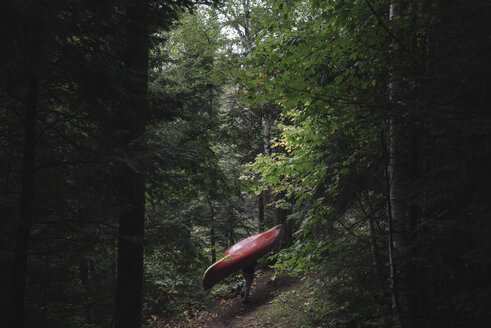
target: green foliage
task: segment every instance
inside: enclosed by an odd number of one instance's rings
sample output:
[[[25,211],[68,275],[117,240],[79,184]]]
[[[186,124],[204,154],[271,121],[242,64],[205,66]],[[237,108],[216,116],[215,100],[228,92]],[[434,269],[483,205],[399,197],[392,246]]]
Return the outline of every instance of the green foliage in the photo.
[[[257,156],[241,179],[247,180],[250,191],[256,193],[271,189],[276,193],[285,192],[293,204],[290,220],[299,223],[298,240],[291,248],[283,251],[278,260],[278,268],[296,273],[322,270],[327,275],[322,281],[327,284],[340,274],[352,276],[348,281],[356,293],[345,292],[340,294],[355,298],[363,271],[359,265],[368,265],[370,251],[375,256],[386,256],[383,229],[388,226],[384,208],[390,183],[385,177],[388,163],[387,146],[389,133],[388,126],[390,117],[402,117],[413,136],[413,175],[418,177],[410,187],[412,195],[411,206],[420,210],[415,220],[419,223],[412,248],[418,251],[418,271],[421,285],[415,286],[424,296],[440,304],[443,313],[450,313],[458,303],[461,319],[473,316],[470,312],[481,309],[459,292],[456,301],[441,302],[445,296],[432,297],[426,290],[448,272],[436,263],[442,261],[463,276],[466,270],[453,261],[449,253],[436,251],[447,241],[459,239],[458,248],[466,243],[457,236],[465,236],[483,247],[487,246],[472,227],[476,224],[488,232],[490,227],[475,217],[471,219],[460,206],[472,208],[478,203],[454,192],[482,173],[488,178],[489,170],[463,177],[466,168],[475,166],[462,158],[458,153],[472,154],[471,145],[459,128],[458,120],[477,134],[473,140],[480,140],[475,149],[489,149],[489,135],[475,124],[468,121],[474,114],[487,122],[489,116],[476,108],[483,108],[483,97],[476,97],[475,105],[457,100],[467,92],[452,94],[447,87],[461,88],[454,78],[478,74],[480,82],[488,79],[473,67],[473,56],[483,58],[475,52],[484,41],[484,33],[477,32],[477,23],[465,22],[464,15],[439,2],[408,1],[404,16],[387,20],[390,1],[272,1],[274,10],[269,17],[269,27],[257,41],[253,55],[254,65],[239,78],[248,92],[246,101],[250,104],[272,101],[281,108],[281,116],[274,122],[280,134],[271,140],[272,156]],[[381,318],[389,315],[387,303],[375,289],[366,294],[379,300],[376,304],[385,310],[365,312],[363,308],[351,307],[351,321],[364,325],[362,317],[371,322],[367,314],[372,312]],[[402,76],[403,99],[398,105],[390,104],[388,85],[393,77],[388,69],[396,61]],[[441,49],[449,49],[456,38],[462,38],[462,45],[454,47],[459,56],[446,56]],[[462,292],[467,278],[460,277],[451,285]],[[370,217],[376,229],[369,232],[360,226]],[[473,83],[467,90],[471,95],[483,88]],[[475,7],[466,7],[465,12],[484,10],[483,3]],[[475,185],[473,197],[479,199],[477,189],[488,190],[484,185]],[[447,316],[436,313],[431,322],[438,322]],[[451,294],[442,284],[437,283],[442,294]],[[453,249],[453,254],[470,254],[461,249]],[[388,272],[379,266],[378,272],[387,277]],[[443,22],[447,24],[452,34],[444,32]],[[481,63],[487,72],[490,66],[487,61]],[[475,297],[484,299],[488,289]],[[481,256],[477,266],[486,267]],[[344,304],[331,300],[339,309]],[[474,237],[469,236],[468,229],[473,230]],[[477,110],[468,116],[471,107]],[[434,239],[436,235],[446,237]]]
[[[39,78],[36,130],[34,219],[28,256],[28,323],[54,327],[97,327],[110,326],[115,290],[119,203],[119,192],[129,171],[146,177],[144,318],[199,309],[210,296],[201,290],[201,276],[213,257],[238,240],[255,232],[256,196],[263,195],[267,209],[289,212],[286,225],[293,228],[295,242],[275,256],[277,270],[307,277],[308,283],[299,290],[277,295],[270,320],[300,327],[352,327],[391,326],[388,248],[389,244],[388,145],[390,119],[400,118],[411,141],[411,175],[409,205],[414,225],[406,255],[413,263],[421,327],[487,326],[490,295],[490,201],[491,121],[489,107],[489,5],[483,0],[473,2],[409,0],[402,16],[388,20],[389,0],[290,0],[227,1],[216,7],[199,7],[191,14],[181,12],[195,1],[149,1],[148,26],[151,37],[147,108],[125,112],[120,105],[133,92],[134,74],[124,66],[125,0],[104,2],[58,1],[52,6],[45,1],[7,2],[1,5],[2,52],[0,58],[0,216],[7,218],[0,228],[0,288],[9,290],[22,190],[24,130],[29,79]],[[397,104],[391,102],[388,85],[398,78],[403,95]],[[7,317],[8,294],[0,295],[0,320]],[[236,277],[232,277],[216,288],[220,295]],[[135,126],[146,127],[144,136],[131,132]],[[393,77],[395,63],[401,76]]]
[[[272,301],[269,320],[267,324],[272,327],[280,327],[284,326],[304,328],[324,326],[329,327],[390,327],[389,323],[385,321],[387,309],[380,306],[380,299],[383,295],[379,295],[379,299],[361,296],[367,293],[364,287],[356,285],[352,278],[346,276],[342,277],[309,279],[303,286],[297,289],[281,293]],[[369,294],[373,297],[374,293]]]
[[[201,283],[202,274],[206,268],[208,263],[198,257],[192,257],[175,249],[167,249],[167,251],[159,250],[155,250],[154,256],[146,256],[146,263],[145,306],[144,313],[146,318],[152,315],[165,315],[180,314],[186,311],[193,311],[201,308],[206,297],[206,293],[203,290]]]
[[[292,291],[276,299],[276,310],[279,317],[286,316],[290,308],[299,308],[301,318],[297,318],[298,327],[315,327],[320,324],[328,322],[331,326],[348,327],[389,326],[387,321],[390,316],[390,306],[387,300],[389,291],[387,285],[382,284],[377,276],[368,246],[369,240],[369,235],[364,225],[357,225],[357,218],[362,213],[355,211],[339,220],[333,228],[338,231],[335,235],[318,237],[311,235],[298,240],[293,246],[280,252],[274,269],[297,276],[310,277],[302,290]],[[345,230],[348,225],[351,230]],[[282,306],[287,307],[282,311]],[[291,316],[296,317],[296,313]]]
[[[220,33],[220,25],[209,17],[210,13],[206,8],[201,8],[192,15],[184,14],[176,28],[163,34],[167,40],[164,51],[156,49],[153,56],[168,60],[167,64],[152,73],[151,91],[158,99],[174,95],[181,107],[177,117],[167,122],[159,122],[149,129],[147,135],[147,147],[156,155],[150,168],[152,178],[147,183],[147,215],[150,221],[147,226],[146,273],[146,287],[145,314],[147,318],[154,316],[170,316],[193,312],[203,306],[210,294],[203,291],[201,283],[202,276],[214,255],[219,259],[223,251],[252,230],[245,213],[244,198],[241,192],[241,182],[237,180],[240,168],[236,155],[230,151],[238,140],[228,132],[230,108],[221,99],[230,93],[232,72],[236,70],[229,61],[234,60],[229,51],[223,51],[228,41]]]

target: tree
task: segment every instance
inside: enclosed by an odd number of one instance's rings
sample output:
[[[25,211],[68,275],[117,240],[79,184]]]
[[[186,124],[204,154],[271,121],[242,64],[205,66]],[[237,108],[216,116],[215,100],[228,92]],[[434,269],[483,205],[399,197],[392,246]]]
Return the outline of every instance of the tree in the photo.
[[[262,183],[277,190],[284,190],[296,200],[292,217],[302,218],[294,254],[289,253],[279,262],[289,268],[321,267],[336,272],[345,272],[346,263],[339,263],[335,267],[320,264],[327,258],[334,263],[336,257],[329,255],[331,250],[364,250],[357,240],[365,239],[373,256],[390,256],[393,281],[393,303],[397,308],[401,326],[444,325],[445,315],[427,312],[425,300],[434,305],[439,304],[462,324],[471,316],[474,325],[484,319],[465,311],[457,296],[448,302],[439,302],[450,295],[438,287],[428,289],[444,275],[440,269],[431,270],[439,260],[450,263],[454,274],[463,270],[457,263],[464,260],[467,251],[454,249],[454,254],[436,252],[443,239],[430,241],[445,230],[447,237],[463,234],[465,239],[483,245],[482,240],[465,232],[469,218],[460,207],[471,208],[467,199],[449,191],[469,184],[455,177],[465,175],[467,164],[450,155],[451,148],[460,149],[467,141],[454,139],[460,132],[455,120],[468,121],[470,116],[487,120],[487,115],[475,112],[486,98],[481,90],[478,96],[457,82],[466,80],[469,74],[479,76],[475,82],[487,80],[471,65],[473,55],[486,71],[489,63],[483,59],[481,51],[489,45],[477,28],[482,22],[481,12],[487,12],[482,3],[465,10],[458,4],[429,3],[422,1],[367,1],[359,2],[279,1],[274,3],[282,18],[277,24],[272,24],[277,37],[265,37],[255,47],[256,66],[249,70],[246,82],[252,101],[273,100],[281,107],[280,136],[274,144],[286,150],[286,154],[276,154],[270,159],[259,156],[252,168],[253,172],[261,175]],[[476,139],[483,149],[487,148],[488,136],[483,131]],[[468,93],[476,103],[456,100]],[[298,260],[308,252],[313,253],[311,262]],[[368,231],[356,228],[358,223],[368,221]],[[384,238],[389,239],[390,253],[382,249]],[[385,198],[389,217],[382,221]],[[464,280],[446,285],[457,289]],[[446,57],[443,48],[459,55]],[[486,231],[490,226],[471,220]],[[371,223],[370,217],[374,212],[380,218]],[[384,172],[389,163],[391,168],[385,181]],[[479,82],[472,87],[475,91],[483,89]],[[348,270],[355,276],[358,269],[354,266]],[[475,190],[486,190],[484,186],[474,185]],[[388,229],[390,235],[383,237],[383,228]],[[451,198],[455,207],[442,200]],[[443,33],[443,24],[452,33]],[[475,278],[487,285],[478,273]],[[344,239],[342,232],[350,235],[351,239]],[[386,298],[381,304],[385,309],[388,304]],[[452,90],[462,91],[451,97]],[[369,260],[359,255],[359,261]],[[476,16],[471,24],[469,16]],[[366,295],[376,295],[375,290]],[[433,297],[436,290],[440,296]],[[352,221],[353,216],[361,220]]]
[[[395,109],[390,119],[389,138],[389,155],[390,159],[389,170],[389,206],[390,210],[389,219],[390,239],[389,251],[393,298],[393,309],[396,317],[402,327],[416,327],[414,323],[416,319],[414,287],[415,283],[415,273],[411,248],[414,241],[412,235],[416,225],[414,204],[411,199],[411,187],[416,179],[415,172],[417,165],[414,158],[416,150],[414,149],[415,137],[411,132],[411,127],[408,119],[404,118],[403,113],[404,108]],[[395,53],[391,66],[391,80],[389,86],[389,98],[395,108],[405,103],[402,84],[403,76],[402,60],[400,50],[400,37],[405,32],[399,27],[394,33],[392,44]],[[404,14],[404,8],[408,6],[404,1],[391,3],[389,19],[394,20],[400,19]]]
[[[7,250],[15,248],[11,305],[14,326],[23,326],[26,318],[49,326],[77,321],[101,324],[107,318],[108,294],[113,293],[113,264],[109,258],[94,262],[113,250],[113,225],[116,194],[119,198],[118,206],[124,207],[121,212],[121,262],[120,293],[133,293],[136,306],[131,308],[129,324],[139,322],[138,306],[141,302],[141,284],[124,284],[124,277],[142,275],[142,241],[134,240],[142,237],[144,201],[143,176],[135,157],[137,144],[151,115],[138,106],[146,102],[149,30],[147,25],[169,27],[179,11],[192,6],[192,1],[183,1],[147,10],[151,5],[116,1],[101,5],[66,1],[48,9],[43,2],[32,1],[20,4],[6,3],[4,12],[8,16],[5,41],[9,46],[2,65],[2,106],[2,118],[8,118],[9,132],[18,124],[17,111],[25,128],[24,146],[26,156],[19,162],[11,156],[2,182],[8,202],[2,202],[2,211],[18,201],[21,213],[17,246],[11,246],[11,239],[6,239]],[[19,138],[2,134],[2,138],[10,147],[12,155],[19,151]],[[16,198],[20,163],[24,166],[22,198]],[[96,295],[97,282],[90,284],[103,274],[107,283]],[[75,311],[64,311],[72,303],[79,303]],[[2,255],[2,262],[9,268],[10,258]],[[131,256],[136,265],[126,262],[125,252]],[[1,237],[12,234],[8,224]],[[81,295],[87,296],[84,303],[75,300]],[[29,284],[26,297],[26,277],[35,283]],[[141,267],[133,271],[124,269],[125,264],[130,269]],[[37,237],[30,241],[31,231]],[[63,260],[65,256],[71,258],[70,263]],[[86,309],[81,309],[83,303],[88,304]],[[79,267],[74,275],[72,267]],[[34,174],[39,184],[34,185]],[[133,236],[135,225],[137,236]]]
[[[36,128],[37,122],[39,84],[39,72],[38,63],[35,58],[39,55],[40,29],[40,20],[34,18],[31,26],[26,27],[26,36],[21,40],[26,50],[28,85],[24,102],[25,106],[24,129],[24,138],[22,176],[22,183],[20,201],[20,218],[17,230],[13,276],[11,311],[12,319],[12,327],[25,327],[25,303],[28,249],[29,249],[30,236],[34,213],[33,213],[35,189],[35,183],[34,179],[35,173]]]
[[[142,322],[143,254],[143,247],[145,212],[145,187],[143,175],[139,168],[130,164],[122,170],[120,179],[121,211],[119,221],[118,244],[118,270],[116,296],[115,327],[119,328],[128,327],[140,327]],[[123,135],[117,145],[125,149],[123,157],[129,159],[134,158],[135,153],[131,148],[138,138],[142,137],[145,127],[145,120],[137,116],[146,113],[146,99],[148,75],[148,61],[149,45],[147,21],[148,2],[132,1],[127,3],[125,20],[127,38],[124,46],[122,62],[128,74],[128,80],[125,84],[127,95],[119,105]]]
[[[325,325],[427,327],[483,327],[489,325],[490,289],[489,235],[491,138],[489,105],[491,65],[488,21],[491,7],[483,0],[475,1],[472,6],[456,1],[395,1],[241,0],[226,2],[215,8],[196,5],[195,1],[126,0],[96,1],[17,1],[2,2],[0,78],[0,214],[8,219],[0,227],[0,287],[12,293],[0,295],[0,320],[10,316],[14,327],[38,325],[44,327],[139,326],[158,317],[200,309],[207,297],[199,283],[203,270],[225,249],[257,228],[256,215],[260,224],[288,223],[295,232],[286,244],[294,244],[276,256],[276,268],[306,276],[315,276],[287,302],[299,302],[298,321],[305,326]]]
[[[270,34],[268,23],[277,16],[277,14],[269,1],[256,1],[242,0],[240,1],[232,1],[216,9],[218,16],[222,21],[224,26],[232,31],[232,37],[229,36],[237,47],[241,56],[241,67],[246,70],[249,68],[254,61],[253,55],[257,40]],[[243,107],[240,113],[234,115],[245,116],[249,116],[249,119],[256,121],[250,134],[257,134],[259,138],[256,145],[252,150],[250,156],[254,157],[258,154],[257,149],[266,156],[271,156],[271,150],[270,143],[275,134],[274,123],[279,115],[279,107],[271,101],[267,100],[253,102],[241,101]],[[275,204],[280,201],[282,197],[278,194],[271,196],[267,189],[257,193],[258,221],[258,227],[261,232],[266,225],[266,219],[268,212],[265,207],[269,202],[273,204],[271,213],[269,213],[273,218],[268,224],[275,223],[281,221],[286,221],[286,217],[282,220],[280,217],[283,213],[282,209],[276,208]],[[244,88],[241,84],[238,91],[239,99],[247,96],[244,92]],[[287,235],[291,235],[290,229],[287,229]]]

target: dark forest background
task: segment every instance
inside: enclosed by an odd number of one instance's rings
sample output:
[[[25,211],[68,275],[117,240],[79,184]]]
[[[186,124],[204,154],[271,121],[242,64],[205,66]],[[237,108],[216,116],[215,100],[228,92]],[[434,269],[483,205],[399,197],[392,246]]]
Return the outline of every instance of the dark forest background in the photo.
[[[222,251],[244,237],[283,222],[287,230],[282,250],[269,260],[277,270],[305,278],[305,285],[294,294],[276,298],[277,316],[289,317],[292,327],[488,327],[491,323],[491,114],[490,105],[491,44],[490,1],[426,0],[233,0],[229,1],[159,0],[3,0],[0,7],[0,327],[139,327],[194,314],[208,304],[212,296],[201,289],[201,277],[205,269],[221,256]],[[296,310],[280,311],[286,301]]]

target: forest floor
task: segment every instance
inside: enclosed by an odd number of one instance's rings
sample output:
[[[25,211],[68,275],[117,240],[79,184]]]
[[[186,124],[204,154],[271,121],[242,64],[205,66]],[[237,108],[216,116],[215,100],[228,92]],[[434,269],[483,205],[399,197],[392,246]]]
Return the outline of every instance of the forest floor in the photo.
[[[160,325],[152,325],[152,328],[213,328],[250,328],[277,327],[271,323],[269,315],[272,301],[279,293],[295,289],[301,286],[303,283],[299,278],[291,277],[287,275],[279,275],[274,279],[272,279],[273,273],[272,269],[267,269],[261,268],[261,270],[254,280],[250,293],[250,302],[246,304],[241,303],[240,295],[234,298],[228,298],[221,296],[217,296],[214,303],[205,310],[201,311],[190,318],[177,322]]]

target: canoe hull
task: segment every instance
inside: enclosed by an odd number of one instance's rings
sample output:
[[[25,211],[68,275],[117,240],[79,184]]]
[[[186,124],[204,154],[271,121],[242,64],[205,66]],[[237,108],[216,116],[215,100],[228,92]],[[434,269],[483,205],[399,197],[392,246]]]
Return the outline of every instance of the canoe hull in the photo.
[[[207,269],[203,277],[203,286],[206,291],[211,288],[217,283],[233,273],[241,269],[242,267],[253,264],[256,260],[268,253],[271,249],[277,245],[284,235],[284,230],[283,225],[279,225],[267,231],[251,236],[240,241],[225,251],[223,258],[216,262]]]

